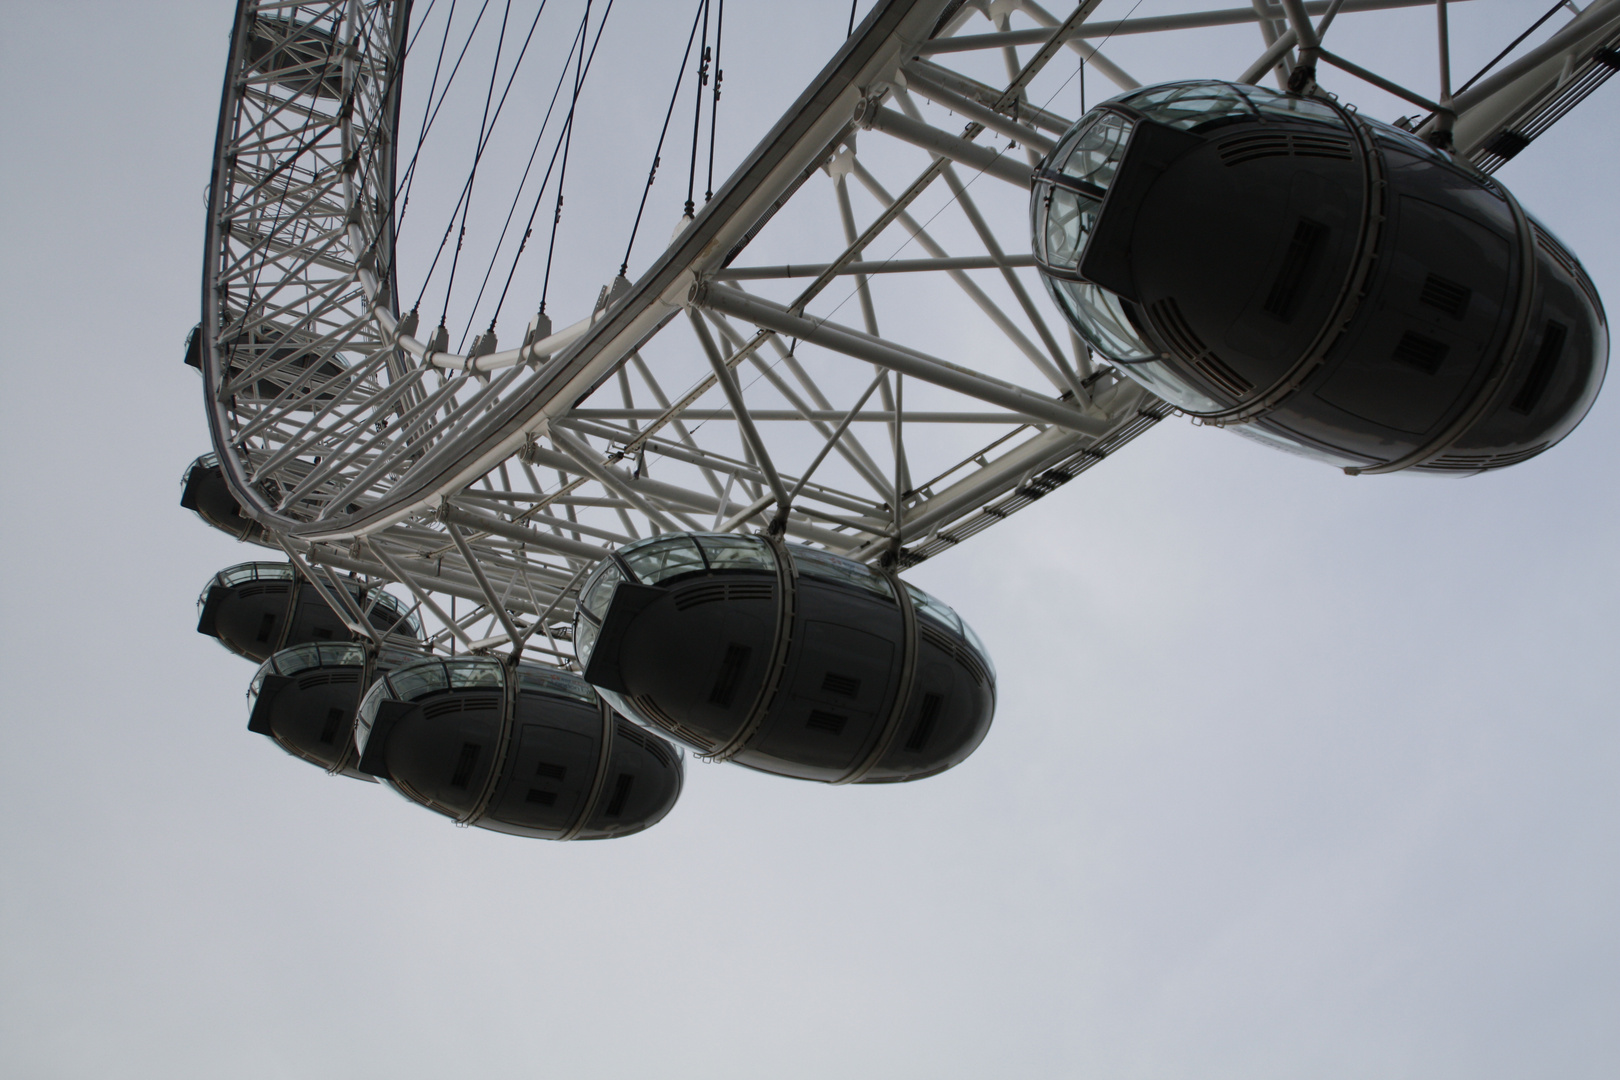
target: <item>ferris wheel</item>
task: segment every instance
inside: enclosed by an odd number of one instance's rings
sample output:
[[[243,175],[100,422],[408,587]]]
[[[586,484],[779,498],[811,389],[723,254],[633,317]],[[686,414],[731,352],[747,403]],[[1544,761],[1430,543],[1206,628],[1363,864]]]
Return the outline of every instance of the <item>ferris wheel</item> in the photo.
[[[1607,320],[1578,257],[1492,176],[1620,68],[1620,0],[1531,11],[1478,73],[1452,72],[1451,43],[1477,6],[1464,0],[1264,0],[1224,9],[1086,1],[1053,13],[1032,0],[878,0],[833,54],[732,163],[715,151],[727,115],[725,0],[659,6],[668,72],[629,70],[614,49],[630,0],[543,3],[241,0],[232,37],[210,190],[201,319],[186,352],[202,378],[213,449],[186,472],[183,506],[275,556],[220,572],[203,590],[199,628],[257,663],[250,728],[333,773],[382,781],[459,823],[551,839],[619,837],[657,822],[680,795],[682,753],[827,783],[913,781],[958,764],[987,736],[997,697],[990,651],[948,605],[905,581],[902,571],[1002,524],[1177,414],[1357,473],[1477,473],[1533,458],[1568,434],[1593,404],[1608,360]],[[602,86],[674,77],[671,97],[646,123],[652,146],[591,142],[616,100]],[[1335,48],[1358,21],[1415,15],[1422,8],[1425,58]],[[1163,42],[1170,69],[1134,75],[1119,58],[1124,43]],[[589,257],[557,241],[566,226],[594,237]],[[1362,96],[1405,109],[1376,119]]]

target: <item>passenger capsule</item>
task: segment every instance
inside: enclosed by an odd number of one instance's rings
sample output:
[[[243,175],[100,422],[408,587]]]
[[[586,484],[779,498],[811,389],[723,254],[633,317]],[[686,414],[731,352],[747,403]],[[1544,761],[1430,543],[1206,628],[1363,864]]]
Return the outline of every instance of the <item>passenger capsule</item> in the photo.
[[[355,638],[341,618],[325,602],[318,591],[299,576],[291,563],[252,562],[229,567],[212,578],[199,597],[198,632],[215,638],[229,650],[260,663],[281,649],[301,644],[324,641],[343,642]],[[376,629],[397,639],[404,648],[415,644],[421,637],[420,622],[391,594],[380,587],[368,587],[356,579],[343,579],[346,591]]]
[[[767,538],[729,534],[671,534],[627,546],[598,565],[581,589],[573,639],[586,678],[627,714],[668,733],[706,756],[789,777],[835,783],[904,781],[934,775],[964,760],[983,741],[995,706],[995,673],[983,645],[952,609],[896,577],[824,551]]]
[[[1136,90],[1088,112],[1037,167],[1031,206],[1035,258],[1050,293],[1089,345],[1150,390],[1189,413],[1274,446],[1337,464],[1351,474],[1417,470],[1463,475],[1527,460],[1565,437],[1589,411],[1607,369],[1608,335],[1602,305],[1579,261],[1496,181],[1401,129],[1373,121],[1333,101],[1220,82],[1188,82]]]
[[[197,458],[187,469],[182,480],[183,488],[180,506],[194,512],[204,522],[240,540],[267,546],[275,546],[275,542],[261,525],[241,513],[241,508],[228,486],[217,456],[211,453]]]
[[[375,782],[374,778],[357,770],[359,757],[354,740],[354,722],[362,695],[379,675],[421,656],[391,650],[380,653],[360,643],[309,643],[281,650],[266,660],[252,679],[248,694],[250,731],[267,736],[288,753],[323,768],[330,773]]]
[[[631,835],[659,822],[678,801],[683,779],[681,757],[673,746],[616,715],[585,681],[564,671],[532,664],[510,666],[490,657],[420,659],[380,677],[362,700],[355,730],[359,770],[387,781],[403,796],[463,824],[516,835],[556,840],[603,839]]]

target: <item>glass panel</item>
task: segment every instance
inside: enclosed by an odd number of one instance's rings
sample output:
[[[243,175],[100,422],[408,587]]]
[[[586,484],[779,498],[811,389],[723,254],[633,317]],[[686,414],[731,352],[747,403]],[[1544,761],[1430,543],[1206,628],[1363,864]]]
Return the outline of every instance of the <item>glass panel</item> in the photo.
[[[409,701],[417,700],[433,692],[446,689],[449,685],[441,661],[434,659],[403,667],[389,676],[387,682],[392,688],[393,696],[400,700]]]
[[[696,534],[695,538],[702,549],[712,570],[750,570],[775,573],[775,561],[766,542],[758,537],[735,534]]]
[[[965,637],[976,650],[986,667],[990,673],[993,682],[996,678],[996,670],[988,649],[973,629],[966,621],[962,620],[961,627]]]
[[[274,656],[260,665],[251,681],[247,694],[248,711],[250,715],[255,706],[257,698],[260,695],[265,677],[273,672],[275,665]]]
[[[532,692],[576,700],[592,705],[596,705],[597,697],[593,688],[577,676],[558,670],[525,665],[519,669],[519,692]]]
[[[367,593],[358,598],[363,611],[367,605],[374,605],[373,614],[390,626],[394,627],[394,632],[404,632],[420,637],[420,621],[414,613],[407,616],[408,606],[398,597],[388,592],[380,586]]]
[[[617,585],[623,580],[623,575],[615,562],[608,560],[598,572],[594,580],[587,585],[582,607],[598,624],[604,616]]]
[[[1395,127],[1371,121],[1375,140],[1387,148],[1393,149],[1425,159],[1448,164],[1457,164],[1450,156],[1428,143],[1423,139]]]
[[[1263,114],[1272,115],[1292,119],[1320,122],[1344,129],[1345,122],[1331,107],[1319,101],[1288,95],[1264,87],[1246,86],[1241,89],[1256,109]]]
[[[323,643],[318,646],[320,653],[320,665],[324,667],[341,666],[364,666],[366,659],[364,647],[351,643]]]
[[[306,670],[320,667],[322,663],[319,644],[306,644],[282,650],[272,658],[280,675],[291,675]]]
[[[1157,355],[1137,335],[1116,295],[1088,282],[1073,282],[1041,275],[1056,302],[1067,311],[1076,327],[1094,349],[1113,360],[1125,363],[1153,358]]]
[[[926,614],[941,623],[961,633],[962,623],[959,617],[952,608],[907,581],[906,587],[919,614]]]
[[[1101,205],[1098,201],[1058,187],[1046,185],[1044,225],[1040,230],[1038,238],[1043,244],[1042,254],[1047,264],[1072,270],[1077,268],[1084,240],[1093,228]]]
[[[1124,364],[1120,369],[1123,373],[1173,405],[1190,413],[1209,413],[1217,411],[1221,408],[1219,404],[1184,381],[1169,365],[1159,361]]]
[[[620,555],[640,582],[653,585],[678,575],[706,569],[703,557],[692,537],[684,533],[659,538],[651,542],[622,549]]]
[[[379,680],[366,693],[357,712],[357,722],[355,730],[355,741],[358,749],[363,753],[374,723],[381,702],[389,698],[389,688],[384,680]]]
[[[582,667],[588,665],[599,631],[598,627],[586,618],[576,620],[574,631],[574,648],[575,654]]]
[[[1245,96],[1232,84],[1208,81],[1164,85],[1124,96],[1116,100],[1138,110],[1155,121],[1184,130],[1194,130],[1212,121],[1233,117],[1254,116],[1254,109]]]
[[[1129,137],[1135,125],[1133,121],[1116,113],[1103,112],[1083,133],[1061,168],[1062,174],[1104,190],[1110,185],[1124,156]]]
[[[893,593],[888,580],[864,564],[822,551],[796,544],[787,546],[797,571],[807,576],[851,585],[887,599],[893,599]]]
[[[504,669],[500,662],[493,659],[477,658],[446,660],[444,665],[448,672],[449,686],[453,688],[500,688],[504,686]]]
[[[255,580],[292,580],[296,575],[291,563],[245,563],[222,570],[216,580],[220,585],[231,586]]]

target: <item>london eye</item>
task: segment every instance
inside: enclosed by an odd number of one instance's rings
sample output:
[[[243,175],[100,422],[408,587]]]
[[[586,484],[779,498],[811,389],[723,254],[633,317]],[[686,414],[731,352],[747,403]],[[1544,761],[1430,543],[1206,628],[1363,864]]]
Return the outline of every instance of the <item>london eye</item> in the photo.
[[[1575,244],[1555,236],[1494,175],[1620,67],[1620,4],[1556,5],[1476,72],[1453,69],[1450,41],[1472,6],[1459,0],[1331,0],[1100,19],[1096,0],[1056,14],[1028,0],[887,2],[851,19],[846,40],[763,133],[728,132],[726,66],[724,0],[650,12],[581,5],[240,2],[232,36],[209,197],[201,317],[184,357],[200,374],[212,448],[186,471],[182,505],[271,557],[219,572],[203,590],[198,629],[257,663],[250,729],[337,775],[381,780],[458,823],[559,840],[628,835],[663,817],[681,788],[682,754],[831,784],[916,781],[960,763],[992,732],[997,690],[992,651],[954,610],[902,576],[939,553],[1018,529],[1017,515],[1181,416],[1350,473],[1487,474],[1553,451],[1593,405],[1608,361],[1607,317]],[[615,103],[615,36],[626,19],[658,24],[668,43],[671,95],[648,147],[601,137]],[[1417,7],[1427,14],[1426,60],[1340,55],[1347,25]],[[1222,33],[1198,68],[1134,74],[1109,57],[1111,43]],[[594,259],[555,261],[559,230],[590,236]],[[927,311],[969,318],[972,333],[942,340]]]

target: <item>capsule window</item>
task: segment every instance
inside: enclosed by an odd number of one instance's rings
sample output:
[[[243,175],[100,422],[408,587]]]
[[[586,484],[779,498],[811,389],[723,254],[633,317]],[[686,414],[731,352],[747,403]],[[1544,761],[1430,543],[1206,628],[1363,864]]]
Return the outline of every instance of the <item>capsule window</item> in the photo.
[[[335,743],[337,734],[345,716],[344,709],[334,707],[329,708],[325,722],[320,733],[319,740],[322,744],[331,745]]]
[[[887,579],[865,564],[802,545],[792,545],[788,549],[797,571],[806,576],[855,586],[865,591],[889,599],[894,595]]]
[[[1267,313],[1286,323],[1292,319],[1297,310],[1298,302],[1318,254],[1323,249],[1329,230],[1324,224],[1302,217],[1298,221],[1293,235],[1263,307]]]
[[[481,749],[481,744],[463,743],[450,781],[451,787],[463,790],[467,789],[473,770],[476,765]]]
[[[733,570],[747,570],[774,573],[775,563],[768,546],[765,542],[755,537],[730,534],[698,534],[695,538],[707,560],[710,569],[718,571]]]
[[[588,589],[581,605],[586,613],[599,623],[604,616],[613,594],[623,576],[616,564],[609,561]]]
[[[447,689],[447,680],[441,663],[435,660],[406,667],[390,675],[389,680],[396,698],[406,701],[416,701],[430,693]]]
[[[1524,415],[1531,413],[1544,395],[1563,351],[1569,329],[1557,321],[1549,321],[1546,325],[1537,354],[1522,386],[1509,405],[1512,410]]]
[[[504,673],[499,661],[484,659],[465,660],[446,660],[444,665],[448,675],[450,688],[492,688],[499,689],[504,686]]]
[[[724,707],[730,707],[752,651],[750,647],[733,642],[728,644],[715,681],[709,696],[710,703]]]
[[[908,582],[906,586],[918,611],[924,613],[950,628],[959,632],[962,624],[959,617],[952,608]]]
[[[621,550],[621,556],[640,582],[644,584],[655,585],[676,576],[706,569],[702,554],[691,537],[681,534],[663,538]]]
[[[631,791],[635,779],[633,775],[628,773],[619,773],[616,778],[613,792],[604,814],[610,818],[616,818],[622,814]]]
[[[519,671],[519,688],[521,693],[535,693],[574,700],[594,706],[597,702],[595,693],[588,683],[569,673],[525,668]]]
[[[924,695],[917,724],[906,741],[905,748],[908,752],[920,752],[925,748],[935,727],[942,702],[941,695],[929,693]]]

